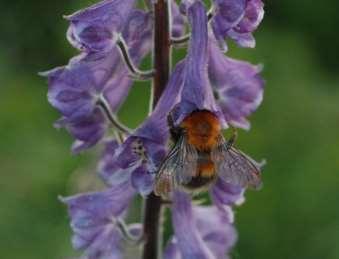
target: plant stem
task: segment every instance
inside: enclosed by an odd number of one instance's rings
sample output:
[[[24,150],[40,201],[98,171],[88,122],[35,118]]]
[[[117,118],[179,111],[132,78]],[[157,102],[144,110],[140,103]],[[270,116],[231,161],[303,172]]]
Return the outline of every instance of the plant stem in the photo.
[[[153,109],[155,107],[160,97],[166,86],[169,77],[171,56],[170,39],[170,24],[169,5],[166,0],[157,0],[153,7],[154,9],[154,45],[153,60],[155,72],[153,80],[152,107]],[[157,196],[153,192],[145,199],[144,214],[144,228],[143,232],[145,240],[143,250],[142,259],[159,259],[160,257],[162,242],[162,236],[161,238],[162,230],[161,222],[162,212],[162,207],[161,198]]]

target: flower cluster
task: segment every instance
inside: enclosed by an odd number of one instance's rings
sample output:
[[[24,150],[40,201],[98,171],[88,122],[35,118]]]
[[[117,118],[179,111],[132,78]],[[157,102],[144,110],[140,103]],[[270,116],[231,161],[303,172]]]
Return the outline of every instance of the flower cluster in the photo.
[[[48,100],[61,114],[61,118],[56,122],[56,126],[65,128],[75,139],[72,149],[76,154],[97,144],[105,147],[98,166],[99,175],[106,185],[106,189],[98,192],[81,194],[61,199],[68,206],[73,232],[73,246],[83,251],[88,258],[123,258],[123,242],[126,236],[136,240],[142,237],[142,225],[124,223],[131,200],[138,194],[145,197],[153,191],[157,171],[168,152],[168,142],[170,138],[170,131],[167,119],[169,112],[173,113],[174,124],[179,125],[188,115],[197,110],[206,110],[216,115],[224,129],[230,126],[249,129],[250,125],[247,118],[262,102],[264,83],[260,76],[260,67],[246,62],[233,59],[223,54],[227,49],[226,40],[233,39],[240,47],[254,47],[255,42],[252,33],[258,26],[263,17],[263,3],[259,0],[214,0],[210,20],[203,2],[199,0],[182,0],[179,7],[174,0],[170,1],[172,38],[182,37],[188,24],[190,31],[189,46],[186,57],[175,66],[165,89],[153,112],[134,131],[120,125],[116,118],[116,114],[133,86],[133,73],[126,62],[126,51],[128,60],[133,66],[137,66],[152,50],[154,18],[152,11],[147,11],[136,8],[133,0],[104,0],[65,18],[71,23],[67,33],[67,38],[72,45],[79,50],[80,54],[69,61],[68,65],[43,73],[49,79]],[[209,190],[213,206],[192,205],[191,196],[180,190],[173,191],[172,200],[172,218],[174,234],[167,245],[162,256],[166,259],[225,258],[236,240],[236,232],[233,226],[232,206],[239,204],[243,201],[244,188],[217,178]]]

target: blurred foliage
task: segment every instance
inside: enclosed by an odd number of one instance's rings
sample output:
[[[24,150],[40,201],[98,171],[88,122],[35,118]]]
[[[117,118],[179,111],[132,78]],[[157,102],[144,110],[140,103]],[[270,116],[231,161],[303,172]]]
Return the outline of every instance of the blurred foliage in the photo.
[[[334,259],[339,258],[339,207],[336,200],[339,195],[339,147],[338,129],[339,123],[339,80],[338,75],[339,67],[338,56],[339,36],[336,32],[339,17],[336,13],[339,8],[339,1],[326,0],[316,4],[308,0],[266,1],[266,18],[256,34],[257,48],[253,50],[240,49],[232,45],[229,55],[264,64],[264,75],[267,82],[264,103],[251,119],[252,131],[241,132],[238,143],[239,147],[258,159],[265,157],[268,162],[264,172],[264,188],[259,192],[247,191],[247,201],[236,210],[236,223],[239,233],[239,241],[233,252],[233,259],[277,258]],[[67,133],[55,130],[52,125],[59,115],[46,102],[47,83],[37,76],[37,72],[64,64],[76,52],[69,45],[64,37],[68,23],[60,15],[71,13],[78,8],[95,1],[83,1],[1,0],[0,5],[1,22],[0,29],[0,169],[2,177],[0,184],[0,249],[2,258],[19,259],[67,258],[74,255],[70,243],[70,233],[65,207],[56,200],[58,195],[68,195],[82,189],[97,188],[87,181],[94,179],[95,165],[95,152],[75,157],[70,155],[69,148],[71,140]],[[147,112],[149,85],[139,84],[132,92],[120,113],[123,121],[133,127],[139,124]]]

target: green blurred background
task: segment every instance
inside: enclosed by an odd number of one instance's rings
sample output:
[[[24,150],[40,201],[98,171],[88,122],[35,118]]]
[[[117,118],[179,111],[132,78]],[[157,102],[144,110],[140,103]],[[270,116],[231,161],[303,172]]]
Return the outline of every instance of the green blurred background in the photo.
[[[287,259],[301,258],[314,259],[339,259],[339,140],[338,136],[339,120],[339,61],[338,48],[339,2],[334,0],[315,1],[305,0],[286,0],[282,1],[266,1],[266,18],[256,33],[257,49],[240,49],[232,45],[230,55],[247,59],[254,63],[264,63],[264,76],[267,82],[263,104],[251,119],[253,130],[241,133],[237,145],[257,159],[266,158],[268,162],[264,172],[264,188],[259,192],[248,191],[246,204],[236,209],[236,223],[239,233],[239,240],[233,252],[233,259]],[[70,245],[70,231],[65,207],[57,201],[57,195],[68,195],[81,190],[95,189],[98,185],[95,179],[95,163],[96,155],[93,151],[80,156],[71,156],[69,149],[72,140],[65,131],[56,131],[51,125],[58,117],[57,112],[47,103],[46,96],[47,88],[45,80],[37,76],[37,72],[65,64],[75,53],[64,37],[68,23],[60,15],[68,14],[93,1],[0,0],[0,169],[1,173],[0,190],[0,257],[8,259],[25,258],[30,259],[69,258],[75,254]],[[134,89],[121,111],[121,119],[131,127],[137,125],[147,113],[149,86],[143,85]]]

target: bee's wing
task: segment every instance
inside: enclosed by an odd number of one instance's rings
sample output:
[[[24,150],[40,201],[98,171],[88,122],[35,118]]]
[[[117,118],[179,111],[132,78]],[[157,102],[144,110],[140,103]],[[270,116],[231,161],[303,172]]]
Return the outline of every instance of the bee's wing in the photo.
[[[256,189],[260,188],[261,184],[261,165],[245,154],[239,150],[233,147],[229,147],[222,137],[219,144],[214,150],[213,148],[211,155],[212,159],[215,164],[217,171],[218,175],[224,180],[229,183],[243,187],[252,187]]]
[[[163,196],[167,196],[175,188],[180,185],[188,183],[196,173],[197,169],[197,165],[198,153],[196,149],[192,145],[188,144],[185,136],[181,136],[176,144],[165,159],[159,168],[156,178],[154,191],[156,195]]]

